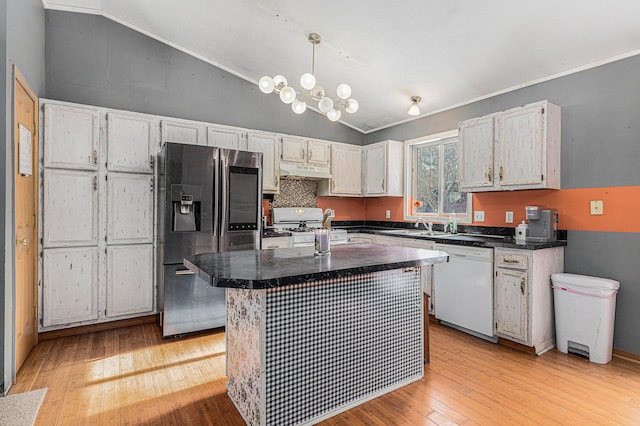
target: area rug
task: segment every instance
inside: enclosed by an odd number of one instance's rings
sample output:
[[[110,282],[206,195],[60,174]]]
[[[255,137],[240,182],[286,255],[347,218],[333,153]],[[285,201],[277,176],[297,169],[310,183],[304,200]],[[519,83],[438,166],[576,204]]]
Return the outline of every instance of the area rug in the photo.
[[[44,388],[28,392],[11,395],[4,397],[0,397],[0,426],[31,426],[33,425],[47,390],[48,389]]]

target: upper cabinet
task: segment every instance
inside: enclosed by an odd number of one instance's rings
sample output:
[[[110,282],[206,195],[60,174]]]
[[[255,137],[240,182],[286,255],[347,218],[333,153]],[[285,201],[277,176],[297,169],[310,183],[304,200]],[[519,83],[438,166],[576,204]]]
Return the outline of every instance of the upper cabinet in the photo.
[[[224,126],[207,126],[207,145],[222,148],[241,150],[247,150],[247,145],[246,132],[244,129]]]
[[[173,120],[163,119],[161,122],[161,143],[162,147],[166,142],[194,145],[205,145],[207,136],[205,124],[184,120]]]
[[[146,115],[133,113],[118,113],[108,112],[107,117],[107,170],[114,171],[141,173],[153,173],[153,158],[157,151],[155,120]]]
[[[460,189],[471,192],[528,189],[560,189],[560,149],[561,127],[560,107],[547,101],[543,101],[460,123],[459,128],[460,154]]]
[[[53,105],[46,104],[44,108],[44,166],[51,168],[63,168],[89,170],[97,170],[98,166],[100,127],[100,121],[99,110],[89,107]]]
[[[258,152],[263,153],[263,192],[268,193],[275,193],[279,191],[279,139],[278,135],[270,133],[249,131],[247,134],[247,151]]]
[[[318,195],[327,196],[362,196],[362,150],[360,146],[337,143],[331,144],[331,172],[332,178],[319,181],[318,190]]]
[[[386,141],[368,145],[363,148],[363,167],[364,173],[363,196],[403,196],[404,146],[402,142],[388,140]]]
[[[282,138],[282,151],[281,159],[286,162],[305,163],[317,165],[329,165],[330,142],[321,141],[290,136],[286,136]]]

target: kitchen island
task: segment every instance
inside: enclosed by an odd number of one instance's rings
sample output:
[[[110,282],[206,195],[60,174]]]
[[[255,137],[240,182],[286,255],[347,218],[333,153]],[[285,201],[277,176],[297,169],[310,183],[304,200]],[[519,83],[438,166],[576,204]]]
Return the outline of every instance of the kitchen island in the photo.
[[[212,285],[227,288],[227,356],[228,394],[248,425],[295,424],[312,424],[417,380],[423,376],[425,354],[423,302],[420,275],[422,266],[448,261],[447,253],[419,249],[368,244],[337,245],[327,257],[315,256],[311,247],[201,254],[186,258],[184,264]]]

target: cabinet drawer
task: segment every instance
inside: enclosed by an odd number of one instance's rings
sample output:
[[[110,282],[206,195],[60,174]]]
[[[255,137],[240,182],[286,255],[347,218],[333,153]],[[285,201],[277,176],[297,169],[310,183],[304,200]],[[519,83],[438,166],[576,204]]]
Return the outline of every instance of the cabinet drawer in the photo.
[[[496,267],[502,267],[516,269],[528,269],[528,257],[526,254],[504,253],[497,253],[496,256]]]

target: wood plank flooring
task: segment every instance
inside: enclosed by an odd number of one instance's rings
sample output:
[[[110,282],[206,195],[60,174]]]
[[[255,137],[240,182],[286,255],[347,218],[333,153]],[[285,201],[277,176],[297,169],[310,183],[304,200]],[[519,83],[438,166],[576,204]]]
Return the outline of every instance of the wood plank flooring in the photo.
[[[431,364],[426,367],[423,379],[325,421],[320,425],[553,425],[640,425],[640,365],[616,357],[608,366],[595,364],[575,355],[566,355],[554,350],[540,357],[489,343],[449,328],[431,323]],[[196,334],[180,338],[163,340],[155,323],[41,341],[31,353],[19,373],[11,394],[47,387],[48,391],[35,425],[244,425],[242,419],[225,392],[225,336],[223,331]]]

